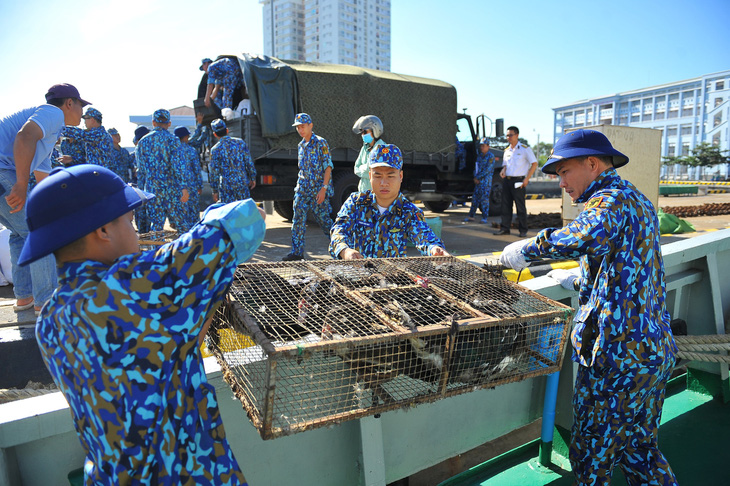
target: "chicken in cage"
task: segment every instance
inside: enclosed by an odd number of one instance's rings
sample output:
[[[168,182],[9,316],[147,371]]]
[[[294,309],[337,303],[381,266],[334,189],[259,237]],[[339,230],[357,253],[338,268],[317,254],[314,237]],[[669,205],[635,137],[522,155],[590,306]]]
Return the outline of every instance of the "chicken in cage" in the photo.
[[[265,438],[400,407],[434,400],[480,388],[523,379],[557,370],[562,359],[570,308],[518,286],[489,271],[452,257],[420,257],[351,261],[305,261],[281,263],[255,263],[241,265],[209,341],[230,385]],[[238,349],[224,349],[217,335],[224,331],[248,337],[255,346]]]

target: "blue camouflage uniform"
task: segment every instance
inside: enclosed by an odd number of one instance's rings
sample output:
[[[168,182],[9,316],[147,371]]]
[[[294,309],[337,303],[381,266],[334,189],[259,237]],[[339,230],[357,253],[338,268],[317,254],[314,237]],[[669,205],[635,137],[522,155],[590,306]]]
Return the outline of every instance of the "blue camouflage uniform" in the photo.
[[[183,224],[185,210],[184,205],[180,200],[185,183],[185,172],[178,150],[181,143],[178,138],[162,127],[156,127],[140,140],[135,151],[137,170],[138,186],[145,191],[155,194],[156,198],[145,205],[147,218],[149,222],[151,231],[164,231],[165,218],[169,219],[171,224],[177,228]]]
[[[367,258],[405,257],[407,242],[412,242],[422,255],[429,255],[433,246],[444,247],[443,243],[434,233],[425,221],[424,213],[400,193],[384,213],[380,214],[375,196],[370,190],[362,193],[353,193],[342,206],[332,227],[329,250],[330,254],[336,259],[343,250],[349,248],[357,251]]]
[[[108,168],[118,175],[127,183],[131,182],[131,174],[134,170],[134,163],[132,157],[126,149],[121,146],[118,150],[113,144],[110,151],[111,167]]]
[[[470,209],[469,217],[474,217],[478,207],[483,215],[482,221],[486,223],[489,212],[490,197],[495,160],[494,155],[490,152],[483,154],[480,152],[476,160],[474,172],[474,178],[479,181],[475,186]]]
[[[671,469],[657,446],[657,437],[666,384],[674,366],[677,349],[670,328],[670,318],[665,301],[664,269],[659,238],[660,234],[658,219],[652,203],[629,182],[621,179],[612,167],[599,175],[578,199],[586,207],[575,220],[562,229],[544,229],[521,250],[528,260],[546,256],[553,259],[581,258],[580,303],[571,337],[574,352],[572,358],[579,364],[573,401],[574,415],[570,461],[579,484],[608,484],[614,467],[621,467],[629,484],[677,484]]]
[[[82,129],[78,127],[67,126],[62,130],[62,135],[83,143],[85,148],[85,155],[86,163],[95,164],[113,170],[112,156],[111,152],[113,144],[111,137],[105,128],[101,126],[88,129]]]
[[[263,239],[265,226],[252,200],[209,209],[201,223],[177,240],[153,252],[142,252],[122,256],[110,265],[95,261],[67,262],[59,266],[59,285],[37,321],[36,335],[44,361],[70,406],[77,433],[87,454],[85,468],[86,484],[232,485],[245,484],[245,479],[228,443],[213,386],[208,383],[198,345],[198,336],[207,317],[212,315],[226,293],[238,264],[250,258]]]
[[[466,165],[466,150],[463,144],[459,140],[456,136],[455,143],[455,158],[459,171],[465,170]]]
[[[209,127],[201,124],[197,124],[195,130],[192,135],[189,136],[188,144],[196,149],[200,153],[204,152],[204,147],[209,145],[210,141],[210,132]]]
[[[228,108],[233,109],[233,95],[235,91],[243,86],[243,78],[240,66],[237,62],[229,58],[222,58],[210,64],[208,68],[208,84],[221,85],[221,88],[213,101],[221,109]]]
[[[225,135],[219,139],[218,143],[211,149],[211,159],[209,165],[209,181],[213,192],[218,193],[220,202],[229,202],[250,198],[249,183],[255,181],[256,175],[256,170],[248,149],[246,142],[242,139]]]
[[[180,158],[185,168],[186,181],[185,186],[188,190],[189,194],[189,198],[185,206],[185,216],[183,220],[183,225],[179,231],[186,231],[199,221],[200,217],[200,200],[199,193],[202,189],[203,185],[201,173],[200,159],[197,151],[187,143],[181,143],[179,148],[180,154]]]
[[[86,156],[85,145],[83,142],[65,137],[61,138],[60,151],[63,155],[71,156],[73,160],[71,163],[65,164],[66,167],[69,167],[81,164],[86,163]]]
[[[324,185],[324,175],[327,167],[333,167],[328,145],[326,140],[312,133],[310,141],[301,140],[298,146],[298,164],[299,170],[293,205],[292,232],[292,253],[296,255],[303,255],[305,245],[304,234],[305,236],[307,214],[311,210],[314,216],[324,233],[329,236],[333,222],[331,216],[332,210],[329,198],[334,194],[331,176],[328,184],[325,198],[322,204],[317,204],[316,198],[318,193]]]

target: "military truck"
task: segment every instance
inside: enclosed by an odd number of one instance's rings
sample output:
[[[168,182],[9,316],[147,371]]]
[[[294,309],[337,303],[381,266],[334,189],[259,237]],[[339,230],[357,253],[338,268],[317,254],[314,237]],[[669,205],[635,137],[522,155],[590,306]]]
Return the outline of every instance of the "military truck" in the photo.
[[[435,212],[443,212],[455,201],[466,201],[473,192],[473,172],[478,146],[478,131],[487,132],[485,122],[475,127],[469,115],[457,113],[456,89],[443,81],[350,66],[282,60],[266,56],[256,56],[244,53],[236,57],[240,63],[245,83],[243,98],[248,110],[239,110],[227,123],[231,135],[243,138],[247,142],[257,170],[257,181],[251,197],[260,201],[273,201],[275,210],[284,218],[291,219],[293,214],[292,203],[298,173],[297,146],[301,139],[292,126],[295,113],[306,112],[312,116],[315,133],[328,141],[334,167],[332,174],[334,189],[332,204],[335,213],[360,182],[352,170],[362,144],[361,138],[352,132],[353,123],[362,115],[375,114],[384,124],[383,140],[398,145],[404,154],[404,176],[402,192],[412,200],[422,201],[426,208]],[[466,163],[460,168],[455,156],[455,143],[458,136],[466,151]],[[497,183],[492,192],[492,207],[499,211],[501,186]],[[495,180],[501,166],[501,151],[494,151],[496,160]]]

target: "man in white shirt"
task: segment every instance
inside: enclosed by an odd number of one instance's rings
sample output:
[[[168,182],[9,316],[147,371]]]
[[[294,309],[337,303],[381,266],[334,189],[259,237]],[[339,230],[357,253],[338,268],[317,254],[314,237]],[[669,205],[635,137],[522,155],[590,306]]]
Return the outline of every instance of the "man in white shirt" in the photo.
[[[513,202],[516,209],[519,228],[519,236],[524,238],[527,234],[527,214],[525,202],[526,188],[530,179],[538,165],[536,157],[530,148],[521,144],[518,139],[519,129],[515,126],[510,126],[507,130],[506,136],[510,145],[504,150],[503,159],[503,167],[499,175],[503,178],[502,201],[502,218],[500,230],[495,235],[509,235],[512,221],[512,212]]]

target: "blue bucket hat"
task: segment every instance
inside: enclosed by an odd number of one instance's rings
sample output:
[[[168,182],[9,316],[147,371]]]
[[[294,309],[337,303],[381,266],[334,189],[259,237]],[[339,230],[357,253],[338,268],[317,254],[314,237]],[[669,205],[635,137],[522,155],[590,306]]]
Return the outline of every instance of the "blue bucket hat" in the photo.
[[[210,58],[204,58],[201,60],[201,64],[199,68],[202,71],[204,71],[204,64],[209,63],[213,62],[212,61]]]
[[[311,116],[306,113],[300,113],[296,115],[295,120],[292,126],[297,126],[299,125],[312,123],[312,121]]]
[[[112,127],[113,128],[110,128],[106,131],[111,135],[118,135],[119,133],[117,129]]]
[[[170,122],[170,114],[168,110],[164,109],[159,109],[154,112],[153,119],[156,122],[161,123],[165,123]]]
[[[490,143],[488,138],[484,137],[480,139],[479,144],[481,145],[485,145],[490,146]]]
[[[211,122],[211,129],[216,133],[226,130],[227,127],[225,123],[222,119],[216,119]]]
[[[400,150],[396,145],[390,144],[385,145],[377,145],[374,150],[371,151],[369,158],[369,168],[380,167],[391,167],[400,170],[402,169],[403,161],[402,155]]]
[[[174,133],[175,136],[182,140],[184,137],[189,136],[190,132],[189,131],[186,127],[182,126],[179,126],[175,128]]]
[[[554,146],[550,156],[542,168],[542,172],[548,174],[556,174],[556,164],[563,160],[576,157],[599,156],[607,156],[612,157],[614,167],[618,168],[628,164],[629,158],[614,148],[606,136],[602,133],[594,130],[586,129],[580,129],[563,135]]]
[[[34,188],[27,199],[26,210],[26,219],[29,230],[18,263],[24,265],[37,260],[79,239],[141,205],[155,196],[127,184],[118,176],[106,168],[92,164],[83,164],[66,168],[60,167],[56,168]]]
[[[135,129],[134,134],[133,143],[136,144],[146,135],[150,132],[149,128],[145,126],[140,126]]]
[[[102,115],[100,111],[92,107],[87,107],[84,112],[84,113],[81,118],[93,118],[95,119],[101,123],[102,121]]]

